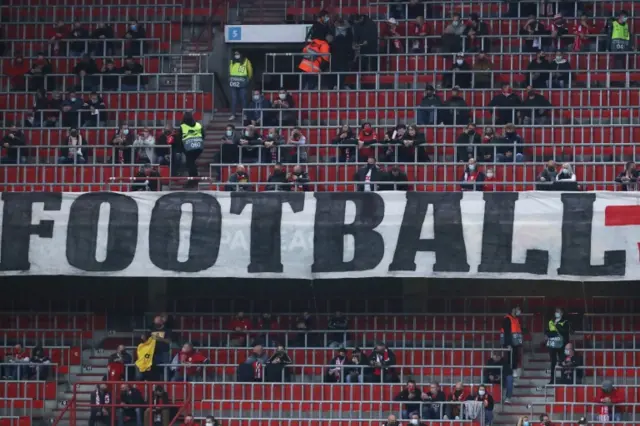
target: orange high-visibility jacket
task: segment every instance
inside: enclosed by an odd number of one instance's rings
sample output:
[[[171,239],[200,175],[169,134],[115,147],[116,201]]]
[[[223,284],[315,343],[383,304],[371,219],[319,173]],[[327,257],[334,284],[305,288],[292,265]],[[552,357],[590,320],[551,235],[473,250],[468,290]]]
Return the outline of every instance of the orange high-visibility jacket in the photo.
[[[307,73],[319,73],[324,62],[328,63],[330,58],[329,53],[329,44],[324,40],[318,39],[314,39],[303,49],[303,53],[307,53],[310,55],[305,55],[299,66],[300,70]]]

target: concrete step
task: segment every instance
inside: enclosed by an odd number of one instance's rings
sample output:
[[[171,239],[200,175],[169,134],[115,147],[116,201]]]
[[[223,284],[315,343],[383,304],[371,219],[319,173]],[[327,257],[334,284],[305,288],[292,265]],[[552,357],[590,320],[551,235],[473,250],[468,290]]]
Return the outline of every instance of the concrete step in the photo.
[[[71,381],[75,383],[82,382],[97,382],[101,381],[103,377],[106,373],[106,367],[102,373],[99,373],[101,372],[95,373],[94,372],[88,373],[89,372],[79,374],[75,376],[75,381]]]

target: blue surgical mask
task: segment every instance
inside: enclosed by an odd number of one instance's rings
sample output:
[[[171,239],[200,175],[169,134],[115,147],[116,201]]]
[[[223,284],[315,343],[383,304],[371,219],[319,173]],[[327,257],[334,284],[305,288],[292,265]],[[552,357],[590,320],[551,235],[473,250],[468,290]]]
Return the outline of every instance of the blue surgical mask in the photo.
[[[231,137],[233,135],[233,131],[231,130],[227,130],[226,132],[226,136],[229,137]]]
[[[133,32],[134,31],[137,29],[137,25],[131,25],[130,28]]]
[[[72,97],[70,99],[71,102],[75,102],[77,99],[78,98]]]
[[[558,312],[555,313],[555,318],[558,319],[560,319],[562,316],[562,314]],[[567,169],[563,169],[564,174],[565,173],[568,173],[568,170]]]
[[[254,101],[258,102],[260,99],[260,95],[254,95],[253,98]]]
[[[523,424],[523,426],[530,426],[530,422],[528,421],[524,421]]]
[[[476,165],[474,164],[472,164],[468,166],[468,169],[471,171],[475,171],[476,167]]]

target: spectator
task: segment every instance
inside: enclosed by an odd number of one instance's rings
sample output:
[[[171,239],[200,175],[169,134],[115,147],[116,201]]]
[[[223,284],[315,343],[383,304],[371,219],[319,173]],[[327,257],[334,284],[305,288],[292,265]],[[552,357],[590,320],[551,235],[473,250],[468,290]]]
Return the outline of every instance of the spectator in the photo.
[[[107,374],[107,381],[118,381],[123,380],[127,378],[125,373],[127,369],[127,366],[133,363],[133,359],[131,355],[127,352],[124,345],[118,345],[116,352],[110,355],[108,359]]]
[[[485,42],[483,36],[489,35],[489,27],[485,22],[481,21],[477,13],[474,12],[470,14],[470,19],[465,27],[464,34],[466,37],[466,51],[472,52],[485,49]]]
[[[85,164],[88,158],[87,143],[85,139],[76,127],[70,127],[67,137],[60,151],[61,155],[58,160],[58,164]]]
[[[60,120],[60,113],[62,106],[63,101],[62,96],[60,92],[55,91],[52,94],[51,100],[47,99],[46,103],[46,107],[47,111],[43,115],[45,118],[45,127],[57,127]]]
[[[98,22],[95,30],[91,34],[90,38],[97,41],[92,43],[92,49],[91,49],[93,56],[101,57],[106,56],[113,56],[114,50],[113,41],[109,41],[115,38],[113,27],[110,24],[102,22]]]
[[[446,87],[450,87],[457,86],[464,89],[468,89],[471,88],[472,76],[472,70],[470,65],[465,60],[464,53],[458,53],[455,57],[450,72],[446,73],[443,80]]]
[[[578,421],[577,425],[587,425],[588,423],[585,417],[581,417]]]
[[[302,169],[302,166],[298,165],[295,165],[292,173],[289,173],[287,177],[291,187],[291,191],[305,191],[305,192],[310,190],[309,185],[310,179],[307,172]]]
[[[354,180],[361,183],[357,185],[357,191],[369,192],[378,190],[378,186],[384,179],[382,170],[376,165],[376,161],[374,157],[367,158],[367,165],[359,169],[356,173]]]
[[[205,426],[220,426],[219,422],[212,416],[208,416],[205,420]]]
[[[324,381],[327,383],[341,383],[346,380],[345,376],[347,371],[344,367],[348,365],[352,365],[352,363],[347,356],[347,352],[345,348],[341,347],[337,350],[337,355],[330,360],[329,367],[326,373]]]
[[[567,50],[571,41],[571,37],[565,37],[569,35],[569,29],[566,24],[566,21],[561,13],[557,13],[554,17],[550,28],[551,32],[552,49],[563,50],[561,51]]]
[[[462,23],[461,16],[458,12],[454,12],[452,18],[452,22],[445,28],[444,33],[441,39],[442,49],[443,47],[443,53],[451,53],[463,51],[462,36],[464,35],[466,28]]]
[[[587,13],[581,13],[579,22],[574,27],[572,32],[574,36],[573,51],[578,52],[588,52],[593,50],[594,40],[590,37],[596,33],[594,25],[588,21]]]
[[[170,416],[170,408],[166,406],[169,404],[169,398],[167,392],[159,385],[155,385],[151,399],[151,403],[152,407],[145,410],[144,417],[144,424],[148,425],[153,423],[154,426],[169,426]],[[154,422],[150,422],[149,415]]]
[[[364,14],[358,14],[355,19],[353,28],[354,34],[354,48],[356,55],[360,57],[360,71],[377,71],[377,58],[369,56],[367,55],[374,55],[378,53],[378,26],[370,17]]]
[[[523,331],[520,320],[522,313],[520,306],[516,306],[503,318],[501,332],[501,341],[503,348],[511,350],[510,363],[510,367],[513,371],[513,377],[519,377],[520,351],[524,340]]]
[[[556,54],[554,62],[551,65],[551,83],[553,88],[570,88],[571,84],[572,75],[571,66],[560,50]]]
[[[89,100],[83,104],[83,108],[90,110],[83,114],[83,127],[96,127],[102,124],[106,121],[106,116],[100,112],[105,110],[106,106],[101,96],[99,96],[97,92],[91,92]]]
[[[90,400],[91,406],[90,411],[89,426],[94,426],[99,419],[109,425],[111,424],[111,407],[108,406],[112,404],[111,395],[106,384],[102,383],[102,384],[97,385],[95,390],[91,395]]]
[[[266,163],[274,163],[279,161],[281,156],[281,151],[280,147],[285,143],[284,139],[277,128],[270,128],[261,140],[262,140],[262,153],[261,162]]]
[[[155,350],[153,354],[153,365],[160,369],[163,371],[165,366],[169,365],[171,361],[172,330],[162,316],[159,315],[154,317],[153,322],[150,327],[150,337],[156,340]]]
[[[135,418],[136,426],[143,426],[143,405],[145,405],[145,400],[141,393],[138,389],[127,384],[121,384],[120,402],[125,406],[117,409],[118,422],[118,426],[124,426],[125,422],[125,417]]]
[[[493,64],[484,51],[480,51],[475,57],[474,65],[472,69],[473,73],[473,88],[478,89],[489,89],[493,88],[494,84]]]
[[[226,185],[225,186],[225,191],[252,191],[253,187],[249,183],[249,177],[244,166],[239,164],[236,168],[236,172],[230,175]],[[235,327],[231,329],[235,329]]]
[[[306,138],[302,131],[301,127],[295,127],[290,133],[288,138],[287,145],[291,146],[288,157],[289,162],[297,163],[300,162],[307,162],[306,142]]]
[[[491,127],[485,127],[481,141],[481,146],[477,147],[479,161],[487,163],[493,163],[497,148],[496,146],[499,142],[499,138],[495,134],[495,130]]]
[[[273,170],[267,181],[269,183],[264,190],[268,191],[289,191],[291,188],[288,183],[287,174],[283,168],[282,164],[278,162],[274,166]]]
[[[396,373],[393,366],[396,365],[396,357],[392,350],[388,348],[385,344],[377,343],[369,358],[370,365],[373,369],[372,376],[372,383],[391,383],[396,381]]]
[[[460,180],[461,182],[461,191],[484,191],[483,184],[485,178],[484,173],[477,168],[476,160],[472,157],[468,162],[468,163]]]
[[[530,426],[529,417],[525,415],[526,416],[521,416],[518,421],[517,426]]]
[[[145,79],[142,75],[144,72],[143,66],[135,60],[132,56],[128,56],[123,66],[118,73],[123,74],[121,81],[121,91],[137,91],[141,89],[144,84],[146,84]]]
[[[302,71],[301,81],[304,90],[316,90],[321,82],[321,78],[320,73],[327,71],[330,67],[330,48],[329,44],[333,38],[332,34],[327,34],[326,39],[314,39],[302,49],[304,54],[300,63],[298,69]]]
[[[271,110],[272,106],[271,102],[265,98],[260,90],[254,90],[252,94],[252,100],[245,112],[246,119],[244,124],[245,126],[250,124],[254,126],[268,126],[275,125],[275,120],[272,119],[273,113]]]
[[[115,65],[112,59],[107,59],[104,65],[101,70],[101,82],[103,91],[118,91],[120,87],[120,78],[121,70],[115,67]]]
[[[398,154],[398,148],[403,144],[404,136],[407,130],[407,126],[401,123],[396,125],[393,129],[385,133],[382,146],[381,147],[381,154],[383,161],[390,162],[395,162],[399,161]]]
[[[318,14],[316,18],[311,27],[310,27],[306,36],[306,40],[310,41],[314,39],[325,39],[330,32],[330,16],[329,12],[325,10],[321,10]]]
[[[466,126],[469,122],[469,111],[468,106],[464,98],[461,96],[460,87],[454,86],[451,91],[451,95],[444,104],[442,110],[442,122],[447,125],[458,125],[456,126],[464,125]],[[439,123],[440,119],[438,119]]]
[[[556,308],[554,316],[548,323],[545,331],[546,345],[549,350],[551,364],[550,367],[551,377],[549,385],[555,385],[556,369],[557,363],[561,363],[564,352],[564,347],[569,341],[571,326],[569,322],[563,318],[564,314],[564,310],[560,308]],[[564,165],[563,167],[563,174],[564,172]]]
[[[279,127],[284,126],[295,126],[297,121],[296,114],[293,110],[295,107],[295,103],[293,97],[284,88],[280,88],[278,95],[278,98],[272,102],[272,108],[276,109],[277,119],[275,119],[275,125]]]
[[[132,190],[137,191],[157,191],[161,189],[161,183],[159,179],[161,176],[157,169],[149,163],[145,163],[142,167],[141,166],[135,176],[134,183],[138,184],[133,187]]]
[[[542,426],[552,426],[549,415],[547,414],[542,414],[539,419]]]
[[[58,21],[51,29],[47,31],[47,37],[49,40],[49,44],[53,49],[53,56],[66,56],[69,54],[66,50],[66,44],[62,41],[69,32],[67,27],[63,21]]]
[[[496,351],[491,354],[491,358],[487,362],[484,372],[484,380],[486,383],[497,384],[501,385],[505,390],[505,399],[503,403],[510,404],[513,393],[513,389],[514,371],[511,366],[512,364],[509,360],[503,357],[502,353]]]
[[[479,385],[477,394],[470,399],[477,402],[482,402],[484,410],[484,426],[490,426],[493,421],[494,398],[488,393],[485,385]]]
[[[431,11],[432,7],[428,4],[424,4],[418,0],[409,0],[407,7],[407,19],[415,19],[421,16],[427,16],[427,17],[431,16]]]
[[[401,419],[409,419],[412,413],[419,413],[421,410],[421,401],[422,391],[416,386],[416,382],[413,380],[408,380],[404,389],[394,397],[394,402],[404,402],[401,408]]]
[[[600,422],[621,422],[624,411],[623,407],[620,405],[624,403],[623,393],[613,386],[613,382],[607,379],[602,382],[600,389],[599,388],[594,403],[601,404],[598,408],[597,420]]]
[[[264,373],[264,367],[267,363],[269,359],[262,346],[263,345],[255,345],[251,353],[244,363],[252,366],[254,374],[253,377],[253,381],[259,382],[263,381]]]
[[[230,344],[233,346],[245,346],[247,342],[248,332],[252,327],[250,319],[246,317],[243,311],[239,311],[235,317],[232,320],[229,327],[234,333],[230,335]],[[236,175],[244,172],[244,167],[240,165],[236,168]]]
[[[29,366],[27,365],[30,361],[29,355],[24,349],[21,344],[15,344],[10,352],[6,353],[4,362],[10,364],[10,365],[4,367],[3,378],[9,380],[26,381],[29,377]]]
[[[392,17],[388,19],[382,35],[383,39],[387,40],[386,48],[387,53],[394,54],[399,54],[405,52],[405,48],[404,44],[405,42],[404,33],[399,26],[397,20]]]
[[[75,91],[70,91],[67,96],[67,99],[62,102],[61,110],[62,112],[62,123],[63,127],[79,127],[81,123],[81,117],[80,110],[84,107],[84,102],[81,97],[79,97]]]
[[[366,161],[370,157],[374,156],[375,150],[373,146],[378,143],[377,139],[377,135],[369,122],[364,122],[358,135],[358,157],[355,161]]]
[[[255,339],[255,343],[259,343],[268,346],[270,346],[269,342],[273,342],[277,343],[284,340],[280,336],[280,334],[274,333],[268,333],[274,331],[278,331],[280,328],[277,318],[272,317],[271,313],[265,311],[258,319],[255,328],[258,330],[262,331],[262,333],[257,334]],[[281,165],[279,162],[275,165]]]
[[[351,364],[355,366],[349,370],[346,379],[347,383],[363,383],[366,374],[369,370],[369,360],[367,356],[362,351],[358,346],[352,351],[351,358]]]
[[[130,130],[128,124],[122,124],[120,128],[111,140],[110,144],[115,147],[115,153],[113,161],[119,164],[125,163],[129,164],[133,163],[133,151],[131,148],[135,140],[135,136]]]
[[[150,132],[149,128],[143,128],[142,132],[137,137],[133,144],[134,149],[135,161],[137,163],[158,163],[162,160],[156,156],[154,146],[155,148],[155,138]]]
[[[327,329],[335,332],[329,333],[327,337],[328,342],[330,347],[339,347],[347,344],[348,336],[346,332],[348,330],[348,326],[349,322],[347,317],[341,312],[337,311],[334,316],[329,318]]]
[[[418,108],[417,117],[417,125],[434,125],[443,121],[442,117],[438,117],[438,110],[442,105],[442,100],[435,92],[433,85],[426,85],[425,92]]]
[[[538,177],[538,182],[552,182],[556,181],[557,172],[556,168],[556,164],[554,160],[549,160],[546,167],[542,170]]]
[[[549,87],[551,65],[547,59],[544,51],[540,50],[537,54],[536,59],[530,62],[527,68],[529,75],[529,84],[536,89],[545,89]]]
[[[521,137],[517,134],[515,126],[511,123],[510,123],[505,126],[505,132],[500,142],[501,146],[497,149],[496,161],[501,162],[523,162],[525,158],[523,153],[524,143]]]
[[[440,420],[443,416],[444,402],[446,402],[446,395],[442,390],[438,382],[432,382],[428,393],[422,391],[421,400],[428,403],[422,405],[422,418],[429,420]]]
[[[38,54],[27,74],[29,77],[27,88],[28,91],[47,90],[53,90],[55,87],[55,79],[48,76],[53,73],[53,67],[49,59],[45,58],[44,53],[38,53]]]
[[[188,414],[184,416],[183,424],[180,426],[199,426],[194,421],[193,415],[189,414]]]
[[[9,77],[9,81],[12,91],[23,91],[26,87],[25,76],[29,73],[30,69],[29,64],[24,59],[22,55],[16,55],[14,59],[11,62],[7,61],[4,62],[5,66],[3,68],[3,74]],[[29,90],[33,90],[30,84]],[[40,89],[44,91],[44,87]]]
[[[475,123],[469,123],[465,131],[457,138],[456,143],[457,147],[456,152],[458,162],[468,162],[470,159],[475,158],[478,153],[479,147],[482,142],[481,136],[477,132]]]
[[[429,161],[429,159],[424,148],[426,141],[424,134],[418,131],[418,128],[414,125],[409,125],[402,138],[401,143],[398,147],[398,160],[402,162],[420,162]]]
[[[501,187],[498,183],[497,177],[496,177],[494,169],[492,167],[488,167],[485,172],[485,177],[483,191],[488,192],[495,192],[497,188],[499,191]]]
[[[402,171],[397,165],[393,165],[385,180],[386,180],[390,183],[385,186],[385,190],[402,191],[409,191],[408,178],[406,173]]]
[[[141,56],[145,54],[147,49],[146,43],[148,43],[143,39],[146,39],[146,32],[143,26],[134,18],[130,23],[128,31],[124,34],[123,38],[128,40],[125,44],[124,54],[128,56]]]
[[[616,19],[612,19],[608,24],[606,29],[609,39],[608,47],[609,51],[613,52],[614,70],[627,70],[628,68],[627,56],[634,50],[633,36],[628,22],[628,13],[624,10],[619,12]]]
[[[409,417],[410,417],[410,421],[409,424],[413,426],[426,426],[426,424],[420,421],[420,414],[417,412],[412,412]]]
[[[294,338],[295,346],[305,347],[312,346],[313,340],[313,336],[309,332],[313,330],[314,324],[313,318],[308,312],[304,312],[301,316],[298,316],[295,320],[295,328],[298,332]]]
[[[167,123],[164,128],[162,133],[157,138],[158,145],[156,148],[156,154],[161,165],[172,165],[172,175],[177,175],[183,161],[182,157],[183,153],[181,141],[179,135],[170,123]]]
[[[95,90],[99,85],[94,76],[94,74],[98,74],[99,70],[95,60],[87,53],[82,55],[82,59],[76,64],[73,71],[78,78],[79,83],[76,86],[79,91]]]
[[[446,420],[462,420],[463,416],[463,403],[472,397],[465,391],[463,382],[457,382],[453,390],[449,396],[448,399],[449,402],[456,402],[460,404],[446,404],[446,416],[443,418]]]
[[[381,425],[384,426],[400,426],[400,424],[397,420],[396,416],[392,414],[390,414],[387,419],[388,420]]]
[[[494,97],[491,101],[488,106],[493,109],[494,119],[494,124],[499,125],[504,125],[516,122],[516,111],[517,107],[521,106],[521,100],[517,95],[513,93],[510,84],[504,82],[501,93]]]
[[[418,14],[415,18],[409,18],[411,19],[415,19],[415,22],[411,23],[411,28],[410,35],[414,37],[411,41],[411,53],[427,53],[426,37],[429,35],[429,29],[422,14]]]
[[[525,125],[546,125],[550,123],[550,113],[552,105],[544,96],[536,92],[532,87],[528,87],[527,97],[522,104],[519,116],[520,122]]]
[[[556,177],[556,181],[566,181],[577,182],[577,178],[573,170],[573,169],[569,163],[564,163],[560,172],[558,173]]]
[[[175,355],[171,363],[172,367],[171,370],[173,371],[171,380],[177,382],[187,382],[206,381],[207,373],[202,364],[208,364],[209,362],[208,358],[194,348],[191,343],[185,343],[179,353]],[[186,367],[179,367],[182,365]]]
[[[637,188],[636,184],[640,175],[640,173],[636,170],[636,166],[634,162],[627,162],[623,171],[616,177],[615,181],[621,185],[621,190],[624,191],[636,190]]]
[[[289,382],[291,377],[291,369],[287,367],[293,363],[282,344],[278,344],[274,353],[268,360],[265,370],[265,381],[270,382]]]
[[[253,76],[253,70],[251,61],[242,54],[239,50],[235,50],[229,65],[229,82],[231,94],[231,116],[229,117],[229,121],[235,121],[238,110],[238,106],[241,113],[247,104],[247,89]]]
[[[45,353],[41,345],[37,344],[32,350],[30,361],[33,365],[31,366],[30,377],[34,380],[47,381],[51,362],[51,360]]]
[[[358,144],[358,140],[356,138],[352,129],[348,124],[344,124],[338,131],[336,137],[332,140],[332,144],[336,145],[340,145],[337,150],[338,155],[337,160],[340,162],[352,162],[356,161],[355,148]]]
[[[332,80],[336,83],[328,85],[336,90],[351,90],[345,83],[347,75],[343,73],[351,71],[351,65],[354,59],[353,42],[353,33],[351,28],[343,18],[339,17],[335,23],[333,31],[333,41],[331,45],[331,71],[339,74]]]
[[[263,145],[263,142],[260,134],[258,133],[253,125],[247,125],[241,135],[238,143],[240,148],[240,158],[249,162],[255,162],[259,161],[260,149],[259,147]]]
[[[576,354],[572,343],[566,343],[564,350],[564,360],[560,363],[561,371],[561,377],[557,381],[559,384],[574,385],[582,383],[583,369],[582,371],[583,364],[582,357]]]
[[[26,139],[24,133],[14,124],[10,124],[9,131],[2,139],[2,147],[6,153],[5,156],[0,159],[0,164],[20,164],[26,162],[26,150],[20,149],[26,145]]]
[[[67,38],[71,40],[69,44],[69,52],[71,56],[75,57],[79,57],[88,52],[88,47],[89,39],[90,35],[87,29],[83,27],[81,23],[77,21],[75,21],[69,34]]]

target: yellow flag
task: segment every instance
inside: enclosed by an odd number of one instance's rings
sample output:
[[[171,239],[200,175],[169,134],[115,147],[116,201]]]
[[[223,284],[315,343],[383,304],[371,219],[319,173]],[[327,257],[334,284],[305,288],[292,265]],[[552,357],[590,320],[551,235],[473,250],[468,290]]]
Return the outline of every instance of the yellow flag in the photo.
[[[155,352],[156,340],[151,338],[145,342],[138,345],[137,350],[137,359],[135,363],[138,368],[140,372],[144,372],[148,371],[152,368],[154,352]]]

